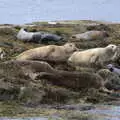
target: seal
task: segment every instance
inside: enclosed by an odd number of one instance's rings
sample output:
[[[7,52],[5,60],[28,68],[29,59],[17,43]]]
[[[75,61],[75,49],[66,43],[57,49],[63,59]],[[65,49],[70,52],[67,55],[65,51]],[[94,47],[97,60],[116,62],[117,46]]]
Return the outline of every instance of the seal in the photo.
[[[75,66],[80,66],[84,65],[82,66],[86,65],[84,66],[88,65],[86,66],[93,65],[98,65],[103,66],[104,63],[110,62],[114,60],[117,50],[117,46],[113,44],[109,44],[109,45],[103,48],[94,48],[82,51],[78,51],[74,52],[70,57],[69,56],[68,63]]]
[[[47,43],[51,41],[57,42],[62,41],[64,41],[63,37],[59,36],[55,34],[47,33],[45,33],[41,35],[41,43]],[[35,36],[37,35],[33,35],[33,37]]]
[[[29,42],[40,43],[46,43],[50,41],[53,41],[57,42],[62,40],[64,39],[60,36],[54,34],[41,32],[27,32],[27,30],[23,28],[21,28],[17,35],[17,39],[21,40],[25,42]]]
[[[53,45],[51,45],[45,46],[32,49],[26,51],[22,53],[15,58],[18,60],[41,60],[56,61],[67,61],[67,60],[74,51],[78,50],[78,49],[74,43],[67,43],[61,46]]]
[[[79,34],[74,35],[73,34],[71,38],[73,39],[80,40],[91,40],[102,39],[106,37],[108,37],[108,35],[106,31],[87,31],[87,32]]]

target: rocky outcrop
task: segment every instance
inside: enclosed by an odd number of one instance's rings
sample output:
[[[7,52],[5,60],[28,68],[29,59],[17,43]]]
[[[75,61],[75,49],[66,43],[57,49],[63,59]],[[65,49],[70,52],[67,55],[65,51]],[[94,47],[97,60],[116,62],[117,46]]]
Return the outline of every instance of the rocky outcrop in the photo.
[[[120,78],[118,74],[112,72],[107,69],[102,69],[98,71],[98,74],[105,80],[105,84],[106,88],[110,89],[111,90],[120,90]]]
[[[82,89],[96,88],[97,89],[101,87],[103,79],[98,75],[93,73],[92,74],[87,72],[71,72],[60,70],[56,70],[46,62],[32,61],[21,61],[11,60],[13,61],[8,61],[1,63],[0,64],[0,83],[1,81],[0,88],[0,99],[3,100],[19,100],[26,103],[38,103],[47,101],[48,104],[51,100],[60,101],[66,101],[66,99],[71,99],[72,95],[73,96],[72,100],[78,96],[77,92]],[[57,98],[55,97],[58,96]]]
[[[34,62],[22,61],[23,62],[17,61],[6,61],[12,59],[19,54],[26,50],[35,48],[36,47],[44,46],[43,44],[27,43],[22,42],[18,40],[16,41],[15,37],[18,32],[20,28],[25,27],[32,32],[42,31],[51,33],[56,34],[56,33],[64,37],[68,41],[70,37],[74,34],[84,33],[89,30],[98,31],[106,31],[109,36],[105,37],[101,40],[101,38],[96,40],[80,40],[74,41],[78,48],[83,50],[98,47],[104,47],[109,44],[113,44],[118,45],[120,42],[119,38],[120,36],[120,25],[107,25],[90,26],[90,24],[86,25],[78,24],[72,25],[65,25],[51,26],[47,25],[43,26],[38,25],[34,26],[35,25],[17,26],[3,26],[5,25],[0,26],[0,47],[4,47],[6,53],[6,57],[3,61],[7,62],[0,63],[0,100],[14,100],[22,102],[26,104],[36,104],[45,103],[43,104],[50,103],[62,103],[80,101],[96,103],[111,100],[111,98],[107,98],[108,94],[104,93],[104,94],[99,92],[99,88],[103,85],[102,81],[106,83],[106,87],[110,89],[118,90],[119,86],[119,76],[115,77],[110,71],[111,77],[107,76],[107,77],[101,76],[103,75],[97,73],[95,74],[96,70],[90,69],[80,68],[78,73],[71,67],[66,63],[53,62],[49,61],[49,64],[42,62],[37,62],[39,61]],[[57,42],[58,45],[62,45],[65,44],[65,40],[64,42]],[[119,60],[114,61],[119,64]],[[91,93],[90,89],[94,89]],[[55,44],[54,42],[50,44]],[[108,82],[113,81],[110,83]]]

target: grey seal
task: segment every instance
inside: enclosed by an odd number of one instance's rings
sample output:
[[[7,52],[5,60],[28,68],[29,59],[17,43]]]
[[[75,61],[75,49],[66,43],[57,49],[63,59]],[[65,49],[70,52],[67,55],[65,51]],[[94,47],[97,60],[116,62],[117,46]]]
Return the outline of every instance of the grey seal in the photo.
[[[29,42],[40,43],[46,43],[50,41],[58,42],[64,39],[62,38],[64,37],[59,36],[55,34],[42,32],[27,32],[27,30],[23,28],[21,28],[16,37],[18,37],[16,38],[25,42]]]

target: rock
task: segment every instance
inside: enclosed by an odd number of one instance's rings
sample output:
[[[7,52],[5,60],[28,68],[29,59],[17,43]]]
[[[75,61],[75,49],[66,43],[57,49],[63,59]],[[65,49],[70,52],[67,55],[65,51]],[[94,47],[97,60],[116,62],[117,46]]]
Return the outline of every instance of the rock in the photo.
[[[79,72],[81,73],[74,72],[58,71],[54,74],[51,74],[45,73],[39,76],[38,74],[37,79],[41,79],[41,78],[46,80],[50,82],[55,85],[60,86],[61,86],[72,89],[76,91],[76,90],[85,89],[94,88],[98,89],[102,87],[103,87],[103,79],[98,75],[93,73],[85,72]]]
[[[65,88],[72,88],[76,90],[79,89],[85,89],[93,87],[94,88],[100,88],[102,86],[103,82],[102,78],[98,75],[93,73],[85,72],[70,72],[62,70],[56,70],[46,62],[38,61],[31,61],[27,60],[21,61],[14,60],[12,61],[4,62],[5,65],[10,64],[12,69],[14,65],[20,67],[21,72],[20,73],[21,75],[22,77],[29,76],[29,80],[30,79],[36,80],[43,79],[47,80],[55,85],[67,87]],[[14,73],[15,71],[13,72],[15,76],[21,76],[18,74]],[[10,71],[9,73],[11,74]]]
[[[105,87],[110,90],[120,90],[120,77],[115,73],[111,72],[107,69],[102,69],[98,71],[98,73],[105,81]]]
[[[21,100],[21,102],[23,102],[27,104],[37,104],[41,102],[45,102],[48,99],[47,103],[53,100],[55,100],[52,102],[58,101],[56,100],[66,102],[66,100],[71,99],[71,96],[75,96],[72,98],[76,98],[74,97],[79,95],[76,94],[76,92],[82,89],[86,89],[93,88],[99,89],[103,84],[102,83],[103,79],[98,75],[93,73],[81,72],[71,72],[60,70],[56,70],[47,63],[46,62],[32,61],[21,61],[11,60],[13,61],[8,61],[1,63],[0,64],[0,77],[1,83],[0,90],[4,90],[11,91],[11,88],[13,92],[4,92],[4,97],[2,91],[0,95],[1,96],[2,96],[6,99]],[[49,86],[51,86],[50,90]],[[56,88],[53,87],[56,86]],[[55,97],[58,96],[57,98]]]
[[[98,24],[96,25],[91,25],[87,26],[87,30],[95,30],[102,31],[100,30],[104,31],[102,30],[107,31],[111,31],[111,28],[104,24]]]
[[[40,87],[41,83],[39,81],[36,85],[35,82],[31,80],[31,78],[27,75],[25,73],[21,67],[20,65],[16,64],[12,61],[8,61],[6,62],[0,63],[0,84],[1,82],[0,87],[0,99],[3,100],[17,100],[23,102],[27,104],[34,104],[32,103],[36,104],[39,103],[42,99],[44,94],[44,90],[41,88]]]
[[[10,27],[3,27],[5,26],[1,27],[0,25],[0,35],[7,36],[5,35],[10,35],[14,36],[16,34],[16,30],[14,28]]]
[[[84,111],[94,109],[95,107],[91,105],[86,105],[78,104],[76,105],[72,104],[74,105],[70,105],[58,106],[53,107],[55,106],[52,107],[58,109],[71,110],[75,110]]]
[[[82,72],[88,72],[95,73],[96,70],[94,68],[86,67],[81,67],[77,66],[76,69],[77,71]]]
[[[46,84],[43,85],[47,87],[45,87],[46,94],[44,95],[44,99],[40,102],[42,103],[46,104],[45,103],[49,104],[58,103],[70,103],[68,102],[72,100],[73,101],[78,98],[79,94],[79,92],[75,92],[66,88],[60,86],[50,85],[48,81]]]
[[[50,73],[50,69],[53,73],[55,71],[51,68],[49,69],[46,67],[48,64],[44,62],[32,62],[22,62],[11,60],[13,61],[8,61],[1,63],[0,64],[0,100],[5,100],[3,101],[10,100],[15,100],[20,101],[20,102],[30,106],[33,105],[37,105],[41,103],[49,103],[64,102],[68,102],[68,100],[76,98],[78,95],[77,93],[62,87],[56,86],[54,84],[48,85],[52,82],[47,82],[47,80],[40,79],[36,80],[33,78],[32,80],[30,74],[32,73],[33,75],[38,72],[43,73],[42,71],[44,71],[46,74],[48,70]],[[40,63],[42,64],[39,64]],[[45,71],[46,69],[46,72]]]
[[[45,100],[43,98],[46,94],[47,93],[43,90],[40,90],[39,88],[35,86],[30,86],[32,87],[29,86],[27,87],[20,87],[20,91],[18,96],[18,100],[21,102],[25,103],[27,105],[38,105],[41,101]]]

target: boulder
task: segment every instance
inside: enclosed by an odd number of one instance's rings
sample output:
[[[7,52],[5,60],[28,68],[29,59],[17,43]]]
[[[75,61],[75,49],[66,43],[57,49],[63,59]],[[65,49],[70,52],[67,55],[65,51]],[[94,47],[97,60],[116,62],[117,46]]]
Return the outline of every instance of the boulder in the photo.
[[[120,90],[120,78],[118,74],[112,72],[107,69],[102,69],[98,71],[98,73],[105,81],[105,87],[110,90]]]
[[[10,60],[12,61],[8,61],[0,63],[0,83],[1,81],[0,88],[0,100],[17,100],[23,103],[29,105],[33,105],[31,104],[37,105],[41,103],[54,103],[58,102],[63,103],[67,102],[72,99],[76,99],[79,95],[78,93],[80,90],[93,88],[98,89],[102,87],[103,85],[103,79],[98,74],[86,72],[76,72],[70,71],[72,72],[61,70],[57,70],[52,67],[52,66],[45,62],[39,61],[24,61]]]

